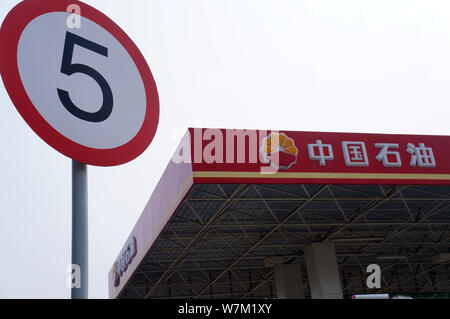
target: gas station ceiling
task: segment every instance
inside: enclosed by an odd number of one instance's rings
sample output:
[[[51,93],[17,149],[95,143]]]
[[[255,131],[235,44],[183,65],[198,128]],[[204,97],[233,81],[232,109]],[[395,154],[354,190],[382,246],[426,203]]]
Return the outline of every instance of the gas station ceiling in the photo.
[[[302,265],[305,294],[309,295],[306,268],[302,250],[313,242],[331,242],[335,244],[337,258],[344,295],[367,293],[400,293],[405,294],[450,292],[450,265],[448,259],[438,257],[449,253],[450,243],[450,185],[369,185],[317,184],[210,184],[194,183],[187,194],[118,297],[123,298],[276,298],[273,265],[268,264],[268,257],[275,256],[282,257],[283,263],[297,263]],[[382,271],[382,289],[369,290],[366,285],[366,267],[371,264],[379,264]]]

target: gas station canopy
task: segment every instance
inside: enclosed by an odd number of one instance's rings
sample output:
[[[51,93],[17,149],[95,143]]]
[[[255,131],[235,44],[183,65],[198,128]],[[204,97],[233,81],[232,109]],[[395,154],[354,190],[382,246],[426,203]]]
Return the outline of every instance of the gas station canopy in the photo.
[[[111,298],[275,298],[280,297],[277,269],[280,265],[297,265],[304,296],[313,298],[317,295],[311,267],[306,251],[315,245],[329,245],[333,251],[342,296],[367,293],[413,294],[450,293],[450,205],[450,136],[434,136],[239,130],[207,129],[189,129],[162,176],[142,214],[109,273],[109,292]],[[369,289],[366,283],[367,265],[378,264],[382,271],[381,288]]]

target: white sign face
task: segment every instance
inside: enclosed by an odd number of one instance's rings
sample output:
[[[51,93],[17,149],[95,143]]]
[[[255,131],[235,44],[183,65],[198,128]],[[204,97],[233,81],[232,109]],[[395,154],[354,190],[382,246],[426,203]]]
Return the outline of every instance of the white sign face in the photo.
[[[84,163],[105,166],[121,164],[134,158],[144,151],[151,141],[155,133],[159,115],[159,108],[156,87],[145,60],[126,34],[110,20],[95,9],[77,1],[25,0],[14,8],[8,15],[3,24],[0,33],[0,41],[2,48],[7,47],[6,53],[0,53],[0,68],[6,88],[16,107],[33,130],[49,144],[62,153]],[[79,7],[78,22],[73,28],[68,22],[74,14],[60,9],[75,5]]]
[[[144,120],[146,109],[146,98],[144,86],[136,66],[124,47],[110,34],[99,25],[83,17],[81,19],[82,28],[67,30],[58,26],[65,25],[70,13],[52,12],[36,17],[25,29],[20,38],[17,52],[19,72],[26,92],[33,104],[46,121],[60,133],[72,141],[91,148],[106,149],[118,147],[130,141],[138,132]],[[99,112],[106,97],[102,93],[101,85],[105,85],[107,90],[112,93],[112,107],[109,115],[104,115],[100,121],[95,121],[95,112]],[[66,91],[75,107],[82,111],[78,114],[67,109],[60,97],[57,89]],[[90,76],[94,72],[103,77],[103,83],[98,83],[95,77]],[[107,57],[97,52],[103,48],[107,49]],[[67,72],[61,72],[62,66],[67,60]],[[94,69],[87,73],[86,67]]]

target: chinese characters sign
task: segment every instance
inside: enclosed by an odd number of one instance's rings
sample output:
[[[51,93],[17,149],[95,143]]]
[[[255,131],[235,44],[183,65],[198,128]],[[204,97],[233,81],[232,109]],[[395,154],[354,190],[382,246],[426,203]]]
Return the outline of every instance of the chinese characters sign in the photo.
[[[346,166],[369,166],[369,158],[366,149],[365,142],[361,141],[355,142],[344,141],[341,143]],[[423,143],[419,143],[418,148],[411,143],[407,144],[406,152],[410,154],[410,167],[436,167],[436,163],[433,152],[432,147],[426,147]],[[399,144],[393,143],[374,143],[375,148],[380,148],[379,154],[374,158],[378,161],[381,161],[384,167],[403,167],[399,150]],[[332,148],[332,144],[322,144],[321,140],[317,140],[315,144],[308,144],[309,158],[315,160],[319,160],[321,166],[326,166],[326,160],[334,160]],[[319,149],[318,154],[315,153],[314,149],[315,147]],[[323,152],[325,147],[327,149],[327,153]]]
[[[112,278],[114,287],[118,287],[120,283],[120,279],[128,268],[128,266],[136,255],[137,253],[136,238],[133,236],[129,241],[124,252],[120,256],[113,266],[112,274]]]
[[[212,182],[285,183],[340,183],[359,184],[363,183],[374,184],[450,184],[450,136],[389,135],[385,134],[336,133],[318,132],[287,132],[240,130],[224,130],[214,129],[212,133],[205,129],[190,129],[190,143],[194,178],[199,182]]]

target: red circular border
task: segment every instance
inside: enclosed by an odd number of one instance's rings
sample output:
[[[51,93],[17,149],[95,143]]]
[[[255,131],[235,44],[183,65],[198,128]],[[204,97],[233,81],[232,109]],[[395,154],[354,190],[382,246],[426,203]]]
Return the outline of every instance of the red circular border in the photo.
[[[123,164],[132,160],[140,155],[150,144],[156,132],[159,119],[159,103],[156,85],[150,70],[143,56],[137,47],[121,28],[101,12],[86,4],[75,0],[24,0],[16,6],[9,12],[0,29],[0,72],[6,89],[16,108],[27,123],[45,142],[63,154],[77,161],[92,165],[103,166],[111,166]],[[96,149],[81,145],[65,137],[51,126],[41,115],[33,105],[26,92],[20,77],[17,60],[18,43],[21,35],[27,24],[40,15],[51,12],[66,12],[67,7],[72,4],[80,5],[81,11],[81,16],[88,18],[102,27],[117,39],[126,50],[136,65],[142,79],[145,89],[147,105],[144,121],[138,133],[127,143],[118,147],[110,149]]]

